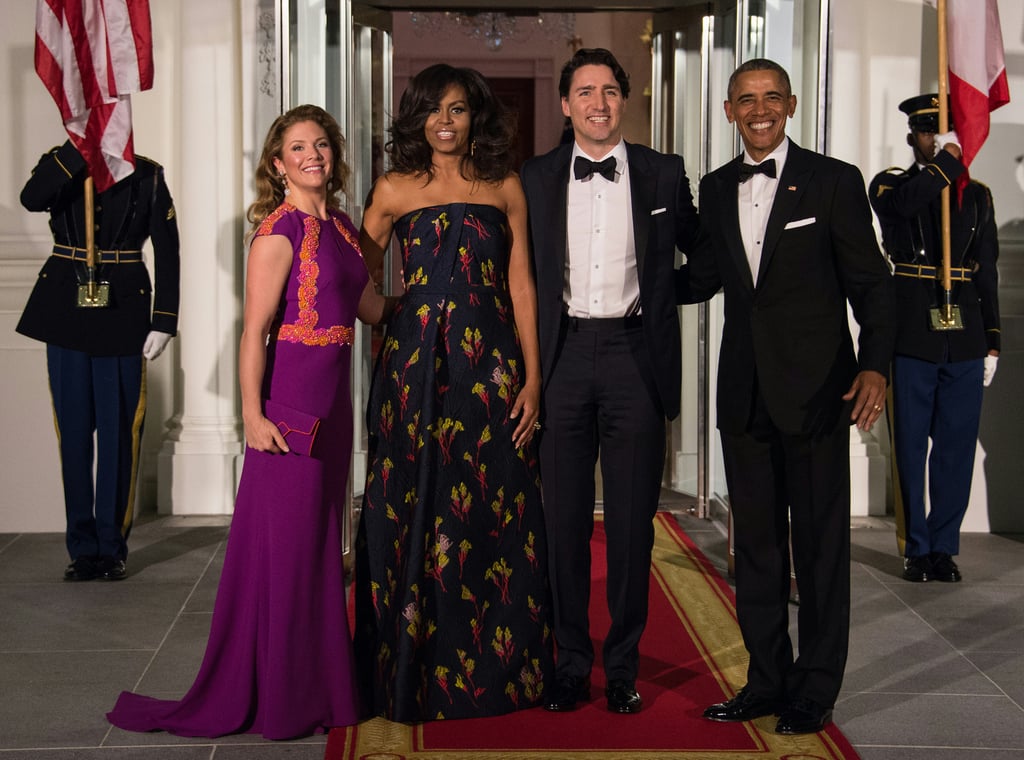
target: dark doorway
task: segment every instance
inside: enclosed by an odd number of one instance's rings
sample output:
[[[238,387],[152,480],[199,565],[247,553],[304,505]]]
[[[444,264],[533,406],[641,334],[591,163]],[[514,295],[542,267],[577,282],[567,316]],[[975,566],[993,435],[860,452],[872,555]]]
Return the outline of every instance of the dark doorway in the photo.
[[[495,94],[509,108],[517,114],[517,132],[516,155],[514,165],[517,171],[524,161],[534,154],[535,139],[534,120],[535,101],[534,96],[534,80],[530,78],[487,78]]]

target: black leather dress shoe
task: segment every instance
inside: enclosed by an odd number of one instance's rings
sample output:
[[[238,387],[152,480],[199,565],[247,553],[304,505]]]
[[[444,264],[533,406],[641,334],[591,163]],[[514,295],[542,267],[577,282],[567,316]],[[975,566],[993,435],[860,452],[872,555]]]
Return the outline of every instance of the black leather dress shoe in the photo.
[[[108,557],[100,558],[100,560],[97,565],[98,577],[100,580],[111,581],[123,580],[127,574],[125,561]]]
[[[776,727],[776,733],[790,735],[815,733],[822,730],[832,719],[832,709],[824,707],[810,699],[798,698],[789,703],[783,710]]]
[[[928,556],[920,556],[916,557],[905,557],[904,562],[903,579],[912,582],[926,582],[931,578],[932,568],[932,564]]]
[[[778,714],[782,706],[781,700],[753,693],[744,687],[732,698],[724,702],[713,704],[704,710],[703,718],[720,722],[737,722],[748,721],[762,716]]]
[[[931,568],[930,578],[937,581],[953,583],[962,581],[962,577],[957,565],[950,555],[946,553],[932,553],[930,556]]]
[[[614,679],[609,681],[608,685],[605,690],[608,710],[612,712],[627,714],[639,713],[643,706],[643,702],[635,687],[635,682],[622,679]]]
[[[555,712],[565,712],[575,710],[580,702],[587,702],[590,698],[590,682],[588,677],[564,676],[557,676],[556,683],[547,696],[544,706],[547,710]]]
[[[96,564],[92,558],[86,557],[79,557],[73,561],[66,567],[63,577],[65,581],[70,581],[75,582],[92,580],[98,578],[99,572]]]

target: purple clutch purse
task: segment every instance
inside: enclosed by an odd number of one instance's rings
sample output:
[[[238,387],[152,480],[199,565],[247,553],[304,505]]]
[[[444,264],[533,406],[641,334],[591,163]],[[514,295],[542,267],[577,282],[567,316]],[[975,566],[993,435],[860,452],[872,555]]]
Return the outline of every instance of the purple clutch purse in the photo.
[[[307,456],[311,455],[312,450],[321,420],[317,416],[297,410],[283,404],[267,399],[264,403],[264,415],[276,425],[283,435],[291,452]]]

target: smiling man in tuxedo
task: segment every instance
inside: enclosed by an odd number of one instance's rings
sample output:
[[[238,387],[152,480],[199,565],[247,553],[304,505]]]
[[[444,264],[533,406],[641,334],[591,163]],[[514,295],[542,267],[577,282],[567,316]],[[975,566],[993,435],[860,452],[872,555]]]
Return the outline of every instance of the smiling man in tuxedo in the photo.
[[[653,520],[657,508],[664,463],[666,422],[679,414],[681,359],[679,322],[673,287],[676,248],[689,252],[698,239],[698,220],[682,159],[623,141],[621,124],[629,92],[629,77],[609,50],[581,48],[562,69],[559,86],[563,114],[571,120],[575,139],[525,163],[521,177],[528,200],[530,241],[538,295],[538,318],[543,384],[540,459],[557,643],[556,683],[549,689],[545,706],[551,711],[568,711],[589,698],[594,651],[589,630],[590,548],[595,506],[595,465],[600,457],[607,549],[609,610],[612,622],[603,647],[607,705],[612,712],[635,713],[643,707],[636,685],[640,639],[646,623]]]
[[[862,176],[856,167],[801,148],[785,137],[786,124],[797,108],[787,72],[774,61],[755,59],[742,64],[730,78],[725,113],[741,135],[744,153],[700,181],[700,218],[711,239],[678,273],[680,302],[703,301],[723,289],[725,317],[719,362],[717,414],[734,528],[737,613],[743,639],[750,656],[746,685],[732,699],[705,709],[705,719],[739,722],[778,713],[777,732],[789,735],[819,731],[829,721],[842,680],[848,649],[850,593],[850,509],[849,424],[868,430],[876,422],[885,403],[888,368],[895,340],[894,299],[891,275],[876,242]],[[799,657],[789,636],[790,538],[800,600],[798,617]],[[860,327],[859,352],[855,353],[847,316],[848,301]]]

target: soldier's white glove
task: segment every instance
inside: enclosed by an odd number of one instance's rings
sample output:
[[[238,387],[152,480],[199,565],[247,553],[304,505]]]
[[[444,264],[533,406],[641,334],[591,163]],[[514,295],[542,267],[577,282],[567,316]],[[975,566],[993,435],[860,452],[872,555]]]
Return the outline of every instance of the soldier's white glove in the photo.
[[[998,360],[998,356],[990,355],[985,355],[984,360],[983,384],[984,388],[990,386],[996,372]]]
[[[953,130],[944,133],[937,133],[935,136],[935,151],[936,155],[947,145],[954,145],[963,152],[957,133]]]
[[[167,333],[153,330],[149,332],[144,343],[142,353],[147,360],[151,361],[157,358],[163,352],[173,335]]]

